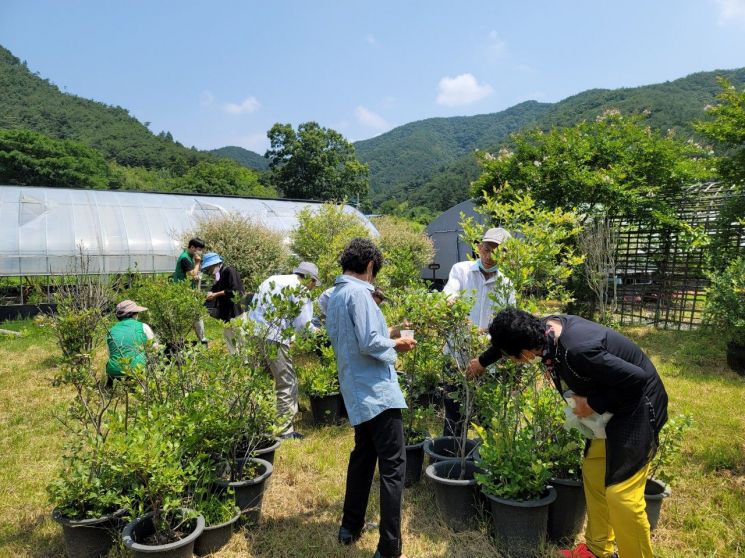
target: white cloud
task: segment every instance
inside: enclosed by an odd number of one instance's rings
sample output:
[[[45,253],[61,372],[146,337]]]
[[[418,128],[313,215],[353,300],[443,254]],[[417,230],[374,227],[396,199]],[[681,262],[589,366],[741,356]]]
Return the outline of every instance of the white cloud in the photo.
[[[358,106],[355,110],[355,115],[359,123],[367,127],[380,131],[384,131],[391,128],[390,124],[385,119],[379,115],[362,106]]]
[[[202,106],[207,107],[211,106],[214,103],[215,99],[214,95],[208,90],[204,90],[200,96],[200,102]]]
[[[479,84],[476,78],[471,73],[465,73],[452,78],[448,76],[444,77],[439,81],[438,88],[438,95],[436,101],[438,104],[448,106],[456,106],[470,104],[489,96],[493,93],[493,88],[487,84]]]
[[[716,0],[716,2],[719,7],[719,23],[722,25],[733,22],[745,25],[745,0]]]
[[[499,34],[493,29],[489,34],[488,39],[488,47],[487,45],[488,53],[494,58],[501,58],[506,54],[507,46],[506,42],[500,38]]]
[[[240,103],[225,103],[224,108],[225,112],[232,114],[249,114],[254,112],[259,109],[261,105],[255,97],[252,96],[247,98]]]

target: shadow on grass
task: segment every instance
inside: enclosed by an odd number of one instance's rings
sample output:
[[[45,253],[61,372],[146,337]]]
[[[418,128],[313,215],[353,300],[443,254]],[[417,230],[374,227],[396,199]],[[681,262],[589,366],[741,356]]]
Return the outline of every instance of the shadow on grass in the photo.
[[[45,513],[22,519],[3,534],[3,544],[1,548],[5,548],[6,556],[25,556],[36,558],[65,557],[64,541],[62,530],[51,518],[48,514]]]
[[[726,341],[721,334],[704,330],[682,331],[658,330],[647,328],[633,328],[625,332],[659,363],[672,367],[668,374],[699,383],[704,383],[714,380],[723,382],[729,386],[745,386],[741,377],[727,367],[726,360]]]
[[[354,546],[347,547],[339,544],[336,539],[340,523],[329,520],[320,521],[316,518],[335,506],[323,506],[317,511],[312,511],[276,518],[264,517],[257,528],[245,528],[242,532],[246,538],[252,555],[269,558],[364,558],[369,558],[373,553]]]

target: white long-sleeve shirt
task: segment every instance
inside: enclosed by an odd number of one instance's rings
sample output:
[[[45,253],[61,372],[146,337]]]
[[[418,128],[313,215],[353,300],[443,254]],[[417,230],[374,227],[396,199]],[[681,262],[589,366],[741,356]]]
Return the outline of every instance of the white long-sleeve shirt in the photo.
[[[269,340],[288,345],[290,340],[282,337],[283,331],[291,327],[297,332],[301,331],[311,320],[313,316],[313,306],[309,292],[307,297],[299,298],[294,296],[290,299],[302,304],[301,310],[298,316],[292,321],[284,320],[280,323],[269,323],[265,317],[268,310],[272,308],[271,303],[272,296],[281,293],[283,289],[301,286],[299,277],[294,274],[278,275],[271,276],[261,283],[255,296],[256,303],[248,314],[248,318],[257,324],[261,331],[256,333],[265,334]]]
[[[515,293],[511,283],[507,277],[498,270],[490,277],[486,278],[480,269],[477,262],[466,261],[457,263],[450,270],[448,281],[443,290],[449,298],[458,297],[468,297],[475,301],[470,313],[470,321],[481,329],[487,329],[494,314],[507,305],[514,305],[516,301]],[[489,293],[495,293],[496,301],[491,300]]]
[[[450,271],[448,281],[443,289],[450,299],[460,297],[473,299],[473,304],[469,317],[472,323],[482,330],[487,329],[494,315],[506,305],[514,305],[516,301],[515,293],[511,283],[507,277],[498,270],[487,279],[479,268],[478,262],[465,261],[454,264]],[[445,354],[453,354],[447,343],[445,349]],[[460,355],[466,363],[469,355]],[[496,301],[489,297],[490,293],[494,293]]]

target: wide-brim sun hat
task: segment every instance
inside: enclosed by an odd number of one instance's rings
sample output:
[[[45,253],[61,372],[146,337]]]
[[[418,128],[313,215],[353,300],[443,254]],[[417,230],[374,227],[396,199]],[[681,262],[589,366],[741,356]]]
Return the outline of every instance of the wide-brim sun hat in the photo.
[[[223,259],[217,253],[213,252],[208,252],[203,256],[201,264],[201,268],[204,269],[208,268],[214,265],[222,263]]]
[[[115,312],[116,316],[123,316],[129,314],[133,314],[142,312],[147,311],[147,308],[138,305],[133,301],[128,299],[123,301],[116,305]]]

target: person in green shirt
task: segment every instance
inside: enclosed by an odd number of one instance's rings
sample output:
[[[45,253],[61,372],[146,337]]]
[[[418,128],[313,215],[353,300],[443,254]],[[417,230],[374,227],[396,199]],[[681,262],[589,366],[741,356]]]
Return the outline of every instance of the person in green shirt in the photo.
[[[173,281],[178,282],[185,281],[187,278],[191,280],[192,287],[200,289],[201,265],[201,255],[202,251],[205,247],[205,242],[198,238],[193,238],[189,240],[187,247],[178,257],[176,263],[176,267],[173,276]],[[194,324],[194,329],[198,339],[206,345],[207,341],[203,319],[199,318]]]
[[[112,386],[115,379],[120,379],[125,376],[127,370],[141,366],[145,366],[146,362],[145,346],[149,340],[154,340],[155,336],[149,325],[141,322],[137,319],[139,313],[148,309],[138,305],[132,300],[125,300],[116,305],[115,314],[118,321],[109,331],[107,335],[107,342],[109,353],[109,359],[106,366],[107,380],[107,386]]]

